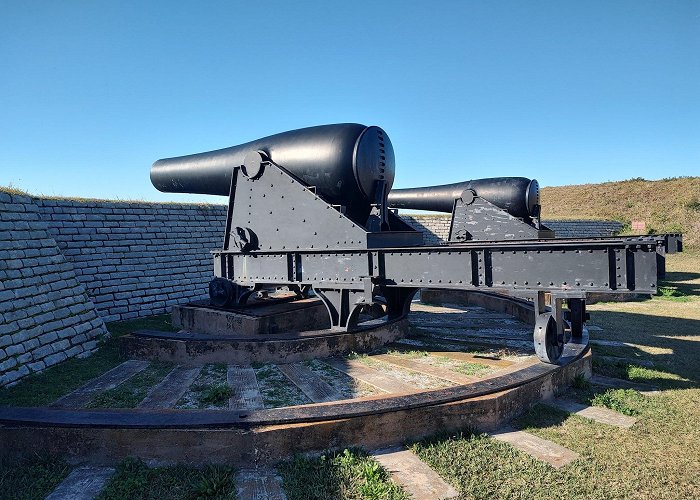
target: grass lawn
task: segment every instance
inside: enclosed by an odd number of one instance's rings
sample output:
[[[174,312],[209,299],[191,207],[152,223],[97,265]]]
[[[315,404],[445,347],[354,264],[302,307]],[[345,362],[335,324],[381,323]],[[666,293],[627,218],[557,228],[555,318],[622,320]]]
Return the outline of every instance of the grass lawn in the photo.
[[[37,456],[27,458],[19,462],[10,462],[0,461],[0,498],[7,500],[42,500],[55,489],[70,472],[72,467],[60,458],[52,457],[41,457]]]
[[[154,500],[169,499],[197,499],[201,498],[222,499],[236,499],[236,493],[233,468],[218,466],[211,466],[200,469],[182,466],[149,468],[143,462],[133,459],[128,459],[121,462],[117,469],[115,474],[108,482],[105,488],[98,497],[99,500],[144,499]]]
[[[279,469],[284,481],[285,490],[289,500],[321,500],[337,498],[355,499],[359,498],[378,499],[409,499],[403,490],[388,479],[388,474],[376,461],[360,450],[346,450],[342,452],[332,453],[316,458],[296,457],[283,463]]]
[[[631,429],[620,429],[566,414],[545,405],[539,405],[515,422],[515,426],[564,446],[580,454],[580,458],[560,470],[556,470],[503,443],[477,432],[443,437],[415,444],[412,449],[445,478],[460,490],[463,498],[700,498],[700,361],[700,255],[697,251],[669,256],[667,281],[686,295],[674,298],[656,297],[649,301],[590,305],[591,323],[604,329],[590,333],[592,339],[615,340],[631,344],[623,347],[594,346],[594,372],[654,385],[662,389],[657,395],[643,395],[633,390],[606,390],[583,384],[570,392],[570,397],[597,405],[606,406],[639,419]],[[596,361],[596,354],[620,358],[612,361]],[[639,365],[639,361],[650,361],[653,367]]]

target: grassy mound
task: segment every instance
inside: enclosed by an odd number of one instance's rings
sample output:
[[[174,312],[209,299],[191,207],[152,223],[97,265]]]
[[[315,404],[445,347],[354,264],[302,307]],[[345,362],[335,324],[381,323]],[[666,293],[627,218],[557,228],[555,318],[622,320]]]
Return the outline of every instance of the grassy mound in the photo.
[[[595,219],[618,220],[627,225],[627,233],[640,232],[631,230],[631,221],[637,220],[646,222],[647,233],[678,232],[684,233],[684,245],[692,247],[700,247],[700,177],[680,177],[652,181],[648,181],[641,178],[607,183],[549,187],[542,188],[542,218],[547,219]]]

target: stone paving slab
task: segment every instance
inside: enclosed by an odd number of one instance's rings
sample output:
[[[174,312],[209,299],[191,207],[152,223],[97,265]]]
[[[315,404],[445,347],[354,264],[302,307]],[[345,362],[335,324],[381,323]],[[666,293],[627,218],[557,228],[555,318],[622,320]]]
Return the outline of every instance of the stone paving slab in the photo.
[[[479,378],[470,376],[451,370],[447,368],[400,357],[387,354],[382,355],[373,355],[371,359],[376,359],[420,373],[452,382],[456,384],[467,384],[479,379]]]
[[[606,387],[628,389],[633,389],[646,394],[651,394],[657,392],[658,388],[652,385],[637,383],[626,380],[610,377],[599,375],[593,375],[589,381],[593,384]]]
[[[201,367],[191,367],[177,366],[158,384],[152,388],[144,399],[138,406],[140,408],[173,408],[179,399],[183,396],[197,376],[201,372]]]
[[[231,388],[232,392],[229,401],[229,409],[244,409],[249,410],[262,409],[264,406],[261,394],[253,368],[233,365],[229,365],[227,371],[227,382]]]
[[[274,469],[260,468],[262,469],[245,469],[241,470],[236,474],[235,478],[237,490],[237,498],[240,500],[287,500],[282,485],[282,479]]]
[[[409,450],[399,447],[374,451],[372,455],[390,474],[393,481],[399,485],[416,500],[425,500],[455,498],[459,495],[458,491],[448,483],[417,456]]]
[[[544,403],[560,409],[566,412],[573,414],[598,422],[622,428],[630,428],[636,423],[637,419],[633,417],[625,415],[605,407],[593,406],[582,404],[572,400],[563,398],[557,398]]]
[[[611,356],[607,356],[595,355],[595,358],[609,363],[622,363],[641,366],[649,368],[653,368],[655,366],[653,361],[645,359],[638,359],[621,357]]]
[[[149,362],[145,361],[129,360],[119,365],[87,383],[83,386],[55,401],[51,406],[63,408],[84,408],[96,394],[113,389],[147,367]]]
[[[54,491],[47,496],[45,500],[92,500],[100,493],[109,479],[114,474],[115,469],[107,467],[103,467],[86,466],[74,469],[57,487]]]
[[[364,365],[361,361],[335,358],[328,358],[323,361],[337,370],[347,374],[351,377],[371,385],[381,390],[389,393],[408,392],[415,392],[416,387],[384,373]]]
[[[280,371],[306,395],[309,399],[315,403],[333,401],[343,399],[343,396],[334,388],[324,381],[311,370],[300,364],[296,363],[290,363],[288,364],[278,364],[277,366]]]
[[[635,345],[633,344],[620,341],[611,340],[593,339],[589,339],[589,343],[593,345],[598,345],[612,347],[635,347]]]
[[[507,443],[537,459],[547,462],[555,468],[561,468],[579,457],[579,454],[555,443],[523,431],[517,431],[508,427],[506,427],[491,434],[494,438]]]

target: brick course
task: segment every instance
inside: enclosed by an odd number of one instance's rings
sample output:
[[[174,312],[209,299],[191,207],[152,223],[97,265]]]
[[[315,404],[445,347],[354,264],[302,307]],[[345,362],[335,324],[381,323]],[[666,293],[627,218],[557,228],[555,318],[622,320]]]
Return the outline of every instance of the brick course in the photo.
[[[104,321],[111,321],[163,313],[176,303],[205,298],[213,272],[213,264],[209,251],[221,246],[225,225],[226,207],[222,205],[186,205],[122,202],[86,202],[70,200],[39,200],[39,211],[48,224],[50,233],[67,259],[73,263],[77,279],[83,283]]]
[[[71,264],[67,262],[49,232],[47,223],[42,219],[38,205],[29,197],[0,192],[0,387],[15,383],[23,377],[76,355],[89,355],[95,348],[94,339],[107,334],[105,326],[86,293],[86,289],[78,280]],[[77,338],[76,328],[80,328],[84,335],[84,342]]]

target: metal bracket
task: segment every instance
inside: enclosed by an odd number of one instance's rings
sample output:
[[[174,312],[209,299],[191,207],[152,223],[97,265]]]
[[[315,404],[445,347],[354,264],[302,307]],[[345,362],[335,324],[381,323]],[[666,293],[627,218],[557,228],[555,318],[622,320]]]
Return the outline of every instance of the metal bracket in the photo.
[[[331,328],[335,330],[346,331],[351,331],[357,327],[359,313],[364,305],[369,305],[373,303],[372,294],[371,289],[368,297],[367,286],[361,290],[350,288],[313,288],[314,292],[321,298],[328,311],[331,323]]]
[[[467,189],[462,193],[461,197],[455,200],[453,208],[449,236],[449,242],[454,243],[464,242],[470,240],[494,241],[528,239],[552,238],[555,233],[543,226],[538,227],[512,215],[486,200],[476,195],[473,190]]]
[[[386,182],[384,179],[375,181],[374,188],[374,197],[370,212],[365,226],[368,232],[378,232],[389,229],[387,207],[385,202],[387,193],[386,194],[387,187]]]

